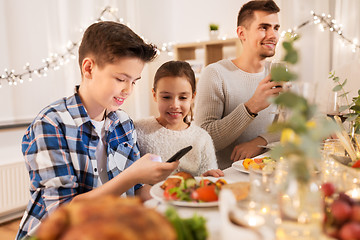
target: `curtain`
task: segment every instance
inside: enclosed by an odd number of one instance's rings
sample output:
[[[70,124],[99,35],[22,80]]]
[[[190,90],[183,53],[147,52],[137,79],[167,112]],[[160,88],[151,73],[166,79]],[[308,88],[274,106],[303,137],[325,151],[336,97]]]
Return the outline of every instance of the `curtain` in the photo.
[[[31,67],[37,67],[43,64],[41,60],[47,57],[49,53],[62,53],[68,41],[79,41],[82,35],[80,28],[84,29],[92,23],[106,5],[118,8],[117,16],[122,17],[136,33],[145,37],[160,47],[163,42],[194,42],[198,40],[208,40],[208,24],[214,22],[219,23],[221,36],[236,37],[236,20],[239,9],[246,1],[228,0],[226,5],[217,0],[184,0],[180,2],[175,0],[153,0],[149,1],[135,0],[81,0],[77,1],[67,0],[58,1],[54,0],[14,0],[10,1],[0,1],[0,30],[4,37],[0,39],[0,49],[2,56],[0,60],[0,75],[6,67],[20,73],[27,61]],[[300,49],[301,59],[295,70],[300,73],[300,80],[318,84],[317,100],[321,108],[326,107],[328,93],[331,89],[331,82],[328,78],[329,71],[334,69],[338,72],[349,72],[345,65],[351,65],[350,69],[358,70],[359,52],[353,53],[346,47],[341,47],[335,35],[327,30],[320,32],[318,25],[310,24],[298,31],[302,39],[295,45]],[[9,86],[2,81],[3,85],[0,91],[0,121],[19,119],[33,119],[42,108],[53,101],[73,93],[74,85],[80,83],[80,72],[76,57],[57,71],[50,70],[47,77],[39,78],[34,76],[32,82],[25,81],[15,87]],[[311,9],[319,14],[324,13],[334,15],[336,19],[344,25],[343,33],[352,38],[360,38],[358,24],[360,20],[358,15],[360,2],[356,0],[317,0],[309,1],[287,0],[276,0],[281,9],[279,14],[282,31],[294,27],[307,20],[311,19]],[[174,58],[163,52],[153,63],[146,65],[142,75],[142,79],[138,82],[132,95],[125,103],[123,108],[134,119],[157,114],[151,95],[152,80],[156,70],[162,63]],[[281,49],[279,45],[276,58],[281,56]],[[350,76],[352,82],[356,82],[355,74]]]
[[[23,68],[28,61],[32,70],[45,65],[41,59],[46,59],[50,53],[56,54],[63,54],[69,42],[78,42],[81,38],[84,30],[98,18],[101,12],[107,5],[119,10],[115,13],[119,18],[123,18],[125,23],[131,22],[131,28],[136,32],[137,19],[135,14],[136,8],[134,1],[128,0],[117,1],[113,0],[86,0],[79,1],[65,0],[61,1],[53,0],[37,0],[31,1],[19,0],[0,1],[0,30],[4,37],[0,39],[0,48],[2,56],[0,60],[0,74],[5,74],[4,68],[14,69],[16,74],[24,72]],[[74,58],[57,70],[49,70],[46,77],[39,77],[35,74],[31,74],[33,81],[29,82],[25,77],[23,83],[13,87],[3,81],[0,90],[0,122],[23,121],[31,121],[43,107],[60,98],[73,94],[75,85],[80,83],[81,79],[76,49]],[[131,115],[136,115],[142,112],[148,113],[137,108],[149,108],[146,104],[141,105],[139,93],[135,93],[125,110]],[[147,68],[141,82],[148,83]],[[105,20],[115,20],[110,15],[106,13]],[[139,105],[134,107],[131,105]]]
[[[295,43],[295,47],[298,49],[300,57],[298,64],[294,67],[299,76],[298,81],[307,82],[315,89],[315,100],[321,112],[327,106],[323,104],[327,94],[323,94],[324,84],[326,87],[331,84],[328,79],[328,74],[331,68],[331,63],[330,59],[331,53],[331,33],[328,31],[320,31],[318,25],[313,24],[311,10],[318,14],[326,13],[327,14],[331,13],[331,1],[327,0],[302,1],[292,0],[281,0],[276,2],[278,2],[281,9],[280,14],[281,31],[292,29],[309,20],[310,22],[296,31],[300,35],[300,39]],[[279,45],[277,49],[281,48]]]
[[[357,96],[360,88],[360,83],[359,79],[360,73],[360,49],[357,49],[354,53],[352,50],[351,44],[346,43],[339,37],[335,35],[333,43],[332,68],[341,80],[348,80],[345,86],[346,91],[350,91],[349,96],[350,101],[353,96]],[[359,29],[360,17],[359,13],[360,11],[360,1],[356,0],[336,0],[335,5],[335,17],[338,23],[343,25],[343,35],[350,40],[357,42],[358,46],[360,43],[360,27]]]

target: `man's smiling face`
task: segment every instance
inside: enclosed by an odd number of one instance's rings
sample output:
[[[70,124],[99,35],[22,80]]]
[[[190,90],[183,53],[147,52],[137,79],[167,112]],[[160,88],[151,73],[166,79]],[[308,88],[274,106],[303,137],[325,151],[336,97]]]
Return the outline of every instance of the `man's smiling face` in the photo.
[[[277,43],[279,39],[279,31],[278,33],[280,27],[277,13],[269,13],[262,11],[254,11],[253,19],[248,22],[250,22],[249,26],[243,28],[243,34],[241,38],[243,46],[252,49],[253,53],[262,58],[272,57],[275,53],[275,48]]]

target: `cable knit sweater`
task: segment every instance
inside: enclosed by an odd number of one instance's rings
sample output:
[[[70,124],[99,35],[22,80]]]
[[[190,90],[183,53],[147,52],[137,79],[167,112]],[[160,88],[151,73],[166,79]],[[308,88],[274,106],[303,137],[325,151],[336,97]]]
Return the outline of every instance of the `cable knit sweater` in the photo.
[[[221,170],[232,165],[230,158],[231,154],[235,145],[252,140],[258,136],[262,137],[269,143],[279,140],[279,134],[267,134],[267,128],[274,120],[274,113],[276,110],[276,106],[272,105],[265,109],[259,112],[258,116],[254,118],[247,112],[244,103],[250,99],[254,93],[260,81],[266,77],[269,73],[269,63],[267,62],[263,71],[258,73],[248,73],[241,70],[229,59],[225,59],[217,62],[206,67],[203,71],[198,83],[195,107],[195,123],[208,131],[214,142],[219,166]]]
[[[213,143],[209,134],[203,129],[197,126],[192,123],[186,130],[177,131],[168,129],[159,124],[155,117],[142,119],[134,122],[141,156],[147,153],[152,153],[161,156],[163,162],[167,161],[172,156],[178,151],[183,148],[192,145],[192,150],[182,157],[177,171],[185,171],[190,173],[194,176],[198,176],[209,170],[218,168]]]

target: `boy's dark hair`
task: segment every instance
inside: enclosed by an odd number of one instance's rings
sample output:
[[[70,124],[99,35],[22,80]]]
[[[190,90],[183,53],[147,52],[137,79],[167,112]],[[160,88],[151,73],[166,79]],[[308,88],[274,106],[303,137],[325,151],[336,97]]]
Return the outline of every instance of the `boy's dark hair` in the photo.
[[[196,90],[196,81],[194,72],[189,63],[188,63],[184,61],[170,61],[161,65],[157,71],[154,78],[153,89],[155,93],[157,89],[157,84],[160,79],[166,77],[185,77],[190,84],[192,89],[192,94],[195,94]],[[190,111],[190,121],[194,120],[193,119],[193,111],[191,106]],[[184,122],[189,123],[188,116],[184,117]]]
[[[277,13],[281,10],[280,9],[273,0],[252,0],[254,1],[250,1],[242,6],[239,12],[237,22],[237,26],[244,26],[245,28],[249,27],[249,20],[251,20],[254,16],[254,11],[262,11],[270,13]]]
[[[156,45],[146,43],[135,33],[131,29],[124,25],[116,22],[108,21],[104,21],[102,22],[94,23],[86,29],[79,49],[79,61],[80,69],[82,66],[82,62],[85,57],[89,56],[93,57],[95,62],[99,67],[103,67],[107,63],[113,63],[117,60],[123,57],[136,57],[145,62],[149,62],[155,58],[157,53]]]

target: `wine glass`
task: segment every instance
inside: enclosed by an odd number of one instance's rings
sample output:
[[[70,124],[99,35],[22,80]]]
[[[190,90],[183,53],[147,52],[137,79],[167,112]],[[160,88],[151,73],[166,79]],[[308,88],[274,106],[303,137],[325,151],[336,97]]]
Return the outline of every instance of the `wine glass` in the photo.
[[[282,69],[283,69],[287,72],[288,72],[288,68],[286,62],[277,60],[273,60],[271,63],[270,68],[272,74],[276,74],[275,69],[280,69],[278,70],[283,71]],[[286,111],[283,107],[279,106],[278,106],[275,112],[271,112],[271,114],[275,114],[274,121],[275,122],[280,121],[284,121],[286,118]],[[282,87],[283,87],[284,90],[288,90],[289,86],[291,86],[287,83],[281,82],[279,82],[279,85],[278,85],[273,88]]]
[[[339,116],[342,122],[344,122],[346,119],[344,111],[342,111],[340,110],[341,106],[347,105],[346,104],[344,97],[339,96],[339,92],[330,91],[332,92],[330,94],[329,92],[327,108],[326,113],[328,117],[334,118],[334,116]]]

